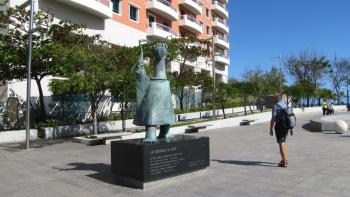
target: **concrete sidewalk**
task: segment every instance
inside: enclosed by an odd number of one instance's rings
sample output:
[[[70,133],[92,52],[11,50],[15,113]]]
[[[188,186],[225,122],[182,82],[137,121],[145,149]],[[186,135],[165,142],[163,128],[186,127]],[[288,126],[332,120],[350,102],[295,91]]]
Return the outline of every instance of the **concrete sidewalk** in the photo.
[[[13,144],[0,145],[0,196],[36,196],[132,196],[159,196],[163,197],[172,196],[180,197],[197,196],[289,196],[315,196],[319,197],[328,196],[350,196],[350,136],[346,135],[315,133],[307,131],[305,125],[311,117],[298,118],[298,126],[293,137],[288,136],[289,165],[286,169],[277,167],[280,158],[275,138],[269,136],[268,123],[261,123],[250,126],[234,127],[204,131],[198,135],[210,136],[211,165],[205,174],[188,179],[184,181],[160,186],[154,189],[143,191],[115,185],[110,169],[110,146],[96,146],[92,147],[65,140],[40,141],[33,144],[36,148],[27,151],[17,148],[22,145]]]

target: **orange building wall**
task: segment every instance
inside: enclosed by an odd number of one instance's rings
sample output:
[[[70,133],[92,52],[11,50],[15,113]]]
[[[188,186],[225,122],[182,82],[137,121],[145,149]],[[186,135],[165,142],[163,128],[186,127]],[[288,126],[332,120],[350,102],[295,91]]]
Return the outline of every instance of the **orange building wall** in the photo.
[[[129,1],[123,0],[122,3],[121,14],[113,13],[113,20],[129,26],[144,32],[146,32],[147,28],[148,18],[146,14],[146,1],[144,0],[127,0]],[[129,5],[131,4],[139,8],[139,21],[137,22],[133,21],[129,19]]]
[[[190,35],[197,36],[191,32],[190,32],[183,28],[179,27],[179,21],[170,21],[164,18],[159,15],[148,10],[146,10],[146,5],[148,0],[122,0],[122,7],[121,14],[113,13],[113,20],[134,28],[144,32],[146,32],[148,27],[148,14],[150,13],[156,17],[156,22],[162,24],[166,21],[175,32],[184,34],[185,35]],[[199,39],[207,39],[211,38],[213,30],[215,34],[222,34],[212,29],[213,18],[218,16],[211,10],[212,0],[202,0],[203,8],[201,15],[196,15],[196,19],[203,22],[203,34],[197,35]],[[139,8],[139,22],[135,22],[129,19],[129,3]],[[180,10],[184,10],[186,14],[191,15],[189,11],[185,8],[178,4],[178,0],[172,0],[171,2],[174,7],[178,9],[179,17],[181,14]],[[206,26],[210,26],[210,35],[208,35],[206,30]],[[99,0],[106,5],[111,1],[107,0]],[[209,10],[209,17],[206,16],[206,8],[210,9]],[[227,34],[223,36],[227,38]],[[226,21],[226,19],[223,20]]]

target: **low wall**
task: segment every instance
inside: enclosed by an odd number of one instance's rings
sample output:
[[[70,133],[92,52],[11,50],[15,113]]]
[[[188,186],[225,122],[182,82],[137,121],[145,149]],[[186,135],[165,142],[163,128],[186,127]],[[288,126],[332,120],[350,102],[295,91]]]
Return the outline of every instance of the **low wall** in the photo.
[[[194,112],[181,114],[177,114],[176,117],[176,121],[180,121],[192,119],[197,119],[202,118],[209,117],[213,116],[213,110],[208,110],[206,111]],[[225,110],[225,114],[229,114],[238,113],[244,112],[244,107],[239,107],[235,108],[226,108]],[[218,108],[215,111],[216,115],[223,115],[223,113],[222,109]],[[251,106],[252,111],[253,110],[255,110],[258,108],[255,106]],[[250,109],[248,105],[245,109],[249,112]]]
[[[0,132],[0,143],[24,142],[26,139],[26,130],[13,130],[11,131],[4,131]],[[38,139],[38,130],[36,129],[31,129],[30,132],[30,140],[34,140]]]
[[[65,126],[51,127],[45,128],[41,131],[39,132],[43,132],[43,136],[42,137],[47,139],[60,138],[73,137],[78,136],[87,135],[91,134],[92,128],[92,124],[90,123],[88,124],[82,124]],[[111,121],[107,122],[99,122],[97,125],[98,129],[98,133],[108,133],[112,131],[121,130],[122,128],[122,121]],[[126,128],[130,128],[137,127],[136,125],[132,124],[133,120],[131,118],[130,120],[126,120]]]

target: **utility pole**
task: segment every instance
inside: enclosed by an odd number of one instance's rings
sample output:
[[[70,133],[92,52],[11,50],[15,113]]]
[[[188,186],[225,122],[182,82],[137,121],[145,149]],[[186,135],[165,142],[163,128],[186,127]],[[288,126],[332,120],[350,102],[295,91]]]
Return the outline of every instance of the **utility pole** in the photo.
[[[31,147],[29,147],[30,141],[30,107],[31,87],[31,73],[32,53],[32,39],[34,31],[33,30],[33,25],[34,9],[34,5],[35,1],[33,0],[29,0],[18,6],[22,9],[24,9],[29,6],[30,6],[30,17],[28,35],[29,35],[27,64],[27,87],[26,106],[26,148],[27,150]]]

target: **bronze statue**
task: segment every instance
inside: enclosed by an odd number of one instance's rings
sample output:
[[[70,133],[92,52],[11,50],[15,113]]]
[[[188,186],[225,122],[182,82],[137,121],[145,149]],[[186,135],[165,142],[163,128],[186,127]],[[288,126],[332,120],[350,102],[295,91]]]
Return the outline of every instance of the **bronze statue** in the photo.
[[[141,45],[141,51],[139,55],[138,60],[135,66],[137,76],[136,78],[137,82],[136,114],[133,123],[139,126],[145,126],[146,130],[146,135],[144,141],[146,143],[152,143],[157,141],[156,132],[157,126],[160,126],[160,133],[158,137],[159,139],[172,137],[169,132],[170,124],[175,123],[175,119],[171,97],[170,84],[167,79],[165,65],[165,60],[167,53],[167,44],[158,44],[152,47],[152,52],[155,57],[155,62],[154,66],[155,76],[151,77],[148,77],[142,65],[143,59],[143,51]]]

